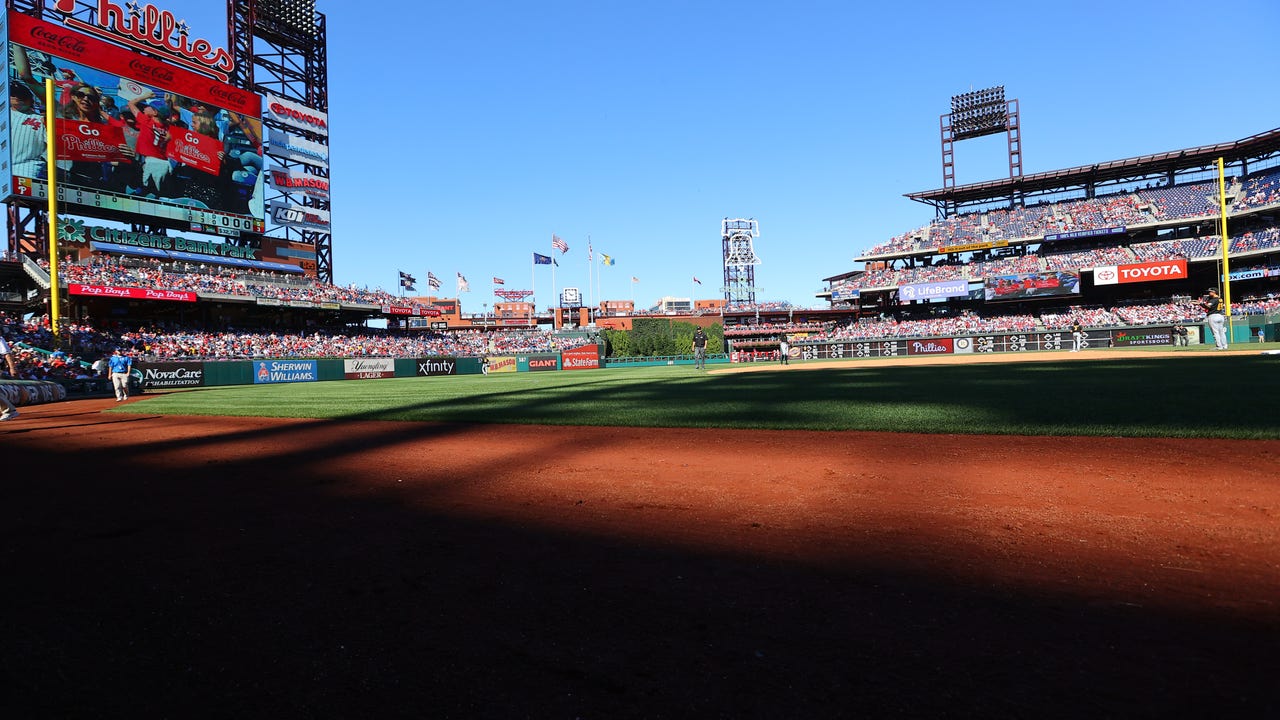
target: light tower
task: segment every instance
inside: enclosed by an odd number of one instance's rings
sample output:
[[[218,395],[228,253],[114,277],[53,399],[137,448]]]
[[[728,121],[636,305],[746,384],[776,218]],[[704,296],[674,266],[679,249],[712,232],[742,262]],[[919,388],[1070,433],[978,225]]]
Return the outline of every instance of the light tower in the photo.
[[[722,288],[727,305],[744,304],[754,304],[756,291],[754,273],[754,267],[761,263],[753,248],[753,239],[759,236],[758,222],[753,219],[734,219],[724,218],[722,222],[722,236],[724,284]]]
[[[960,141],[1004,132],[1007,137],[1009,173],[1010,180],[1022,179],[1022,158],[1019,105],[1017,99],[1006,99],[1003,85],[953,96],[951,100],[951,112],[940,116],[940,134],[944,191],[956,188],[954,154],[954,144]],[[949,202],[943,215],[948,216],[955,214],[958,209],[954,202]],[[1022,206],[1022,191],[1019,187],[1015,191],[1015,205]]]

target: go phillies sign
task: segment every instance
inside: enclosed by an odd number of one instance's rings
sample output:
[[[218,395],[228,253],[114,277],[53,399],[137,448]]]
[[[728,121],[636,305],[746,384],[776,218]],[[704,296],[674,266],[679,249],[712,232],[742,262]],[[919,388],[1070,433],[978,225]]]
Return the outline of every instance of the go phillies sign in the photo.
[[[273,95],[267,94],[264,98],[266,109],[265,119],[273,120],[280,123],[320,135],[328,135],[327,113]]]
[[[1187,279],[1187,261],[1183,259],[1170,260],[1115,266],[1098,266],[1093,269],[1094,285],[1106,285],[1165,280]]]

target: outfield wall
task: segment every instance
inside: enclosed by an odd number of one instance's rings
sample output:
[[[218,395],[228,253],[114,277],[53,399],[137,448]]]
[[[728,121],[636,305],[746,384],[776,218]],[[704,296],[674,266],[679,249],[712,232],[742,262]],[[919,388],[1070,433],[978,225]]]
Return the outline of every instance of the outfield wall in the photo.
[[[418,358],[288,358],[222,361],[158,361],[140,360],[135,363],[135,375],[139,376],[142,389],[162,390],[201,387],[396,378],[484,374],[487,361],[489,373],[555,371],[565,369],[594,369],[603,366],[599,345],[589,345],[559,353],[533,353],[513,356],[475,357],[437,356]]]

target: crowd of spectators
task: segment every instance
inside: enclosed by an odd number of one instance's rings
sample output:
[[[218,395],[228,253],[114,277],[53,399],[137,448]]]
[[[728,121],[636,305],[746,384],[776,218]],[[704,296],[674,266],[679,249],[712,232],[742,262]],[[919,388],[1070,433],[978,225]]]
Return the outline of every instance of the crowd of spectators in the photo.
[[[938,219],[926,226],[903,233],[870,248],[863,255],[869,257],[906,254],[989,240],[1036,239],[1050,234],[1116,227],[1128,227],[1155,222],[1216,215],[1218,211],[1216,179],[1180,185],[1146,188],[1100,197],[1056,201],[1025,208],[994,208]],[[1240,212],[1280,202],[1280,169],[1272,169],[1243,180],[1232,179],[1235,196],[1232,211]]]
[[[394,296],[380,289],[371,290],[325,284],[308,278],[270,272],[249,272],[225,266],[174,262],[163,263],[154,259],[127,259],[122,257],[95,255],[87,261],[59,266],[62,277],[68,283],[181,291],[258,298],[271,298],[288,301],[332,302],[378,306],[393,304],[408,305],[406,298]]]

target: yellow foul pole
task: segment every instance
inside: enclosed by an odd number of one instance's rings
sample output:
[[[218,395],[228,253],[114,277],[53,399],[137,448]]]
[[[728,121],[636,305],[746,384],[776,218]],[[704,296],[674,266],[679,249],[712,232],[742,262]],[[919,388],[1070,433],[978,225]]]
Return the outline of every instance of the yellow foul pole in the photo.
[[[1227,223],[1227,211],[1225,187],[1224,159],[1220,156],[1217,161],[1218,171],[1220,210],[1221,245],[1222,267],[1223,299],[1226,314],[1228,339],[1232,334],[1232,306],[1229,273],[1229,261],[1228,257],[1229,241]]]
[[[60,346],[60,293],[58,267],[57,228],[57,186],[56,175],[57,171],[56,158],[57,158],[54,83],[52,78],[45,78],[45,112],[48,190],[48,220],[47,229],[49,252],[51,285],[50,304],[51,331],[55,347]]]

